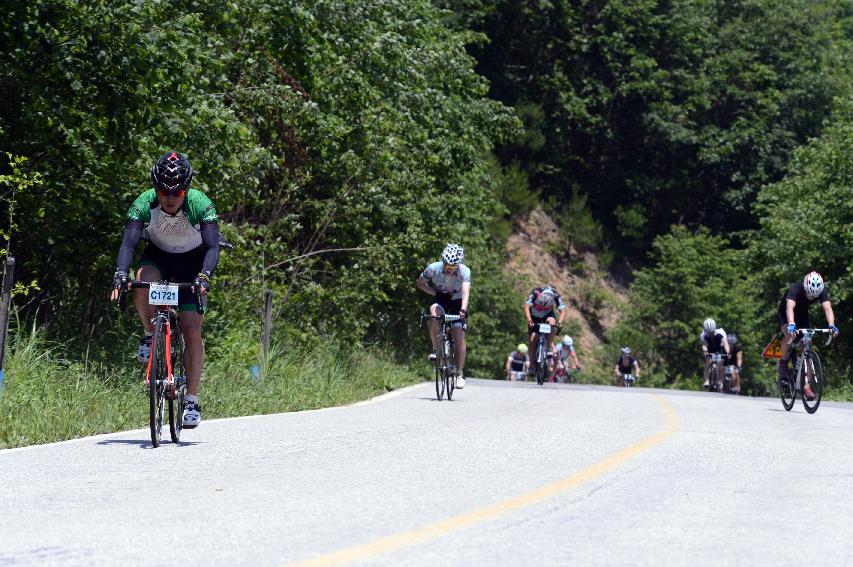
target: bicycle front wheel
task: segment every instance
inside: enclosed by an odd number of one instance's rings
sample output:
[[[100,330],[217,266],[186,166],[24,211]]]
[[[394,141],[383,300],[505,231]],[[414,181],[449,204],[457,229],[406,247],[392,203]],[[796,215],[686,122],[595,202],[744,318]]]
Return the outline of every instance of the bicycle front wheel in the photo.
[[[809,352],[803,362],[803,377],[801,394],[803,405],[807,412],[811,414],[816,412],[821,402],[824,382],[821,363],[818,355],[814,352]],[[808,399],[806,395],[806,385],[809,385],[813,394],[813,399]]]
[[[790,411],[794,404],[796,396],[796,392],[793,384],[796,377],[791,377],[789,373],[785,378],[780,377],[778,380],[779,392],[783,405],[786,411]]]
[[[174,340],[172,346],[173,354],[174,396],[171,391],[167,391],[169,423],[171,440],[175,443],[179,441],[181,432],[183,427],[183,411],[186,392],[186,380],[184,360],[184,340],[180,329],[178,326],[174,333]]]
[[[448,339],[446,352],[449,352],[445,372],[445,383],[447,399],[452,401],[452,397],[456,384],[456,377],[455,354],[452,340]]]
[[[437,342],[441,346],[436,349],[435,368],[435,381],[437,400],[441,401],[443,399],[445,390],[444,374],[445,362],[445,358],[443,346],[443,340],[440,336]]]
[[[159,447],[161,440],[165,401],[165,378],[167,371],[166,365],[165,338],[165,325],[159,316],[155,323],[150,352],[151,361],[149,379],[149,421],[151,437],[153,447]]]

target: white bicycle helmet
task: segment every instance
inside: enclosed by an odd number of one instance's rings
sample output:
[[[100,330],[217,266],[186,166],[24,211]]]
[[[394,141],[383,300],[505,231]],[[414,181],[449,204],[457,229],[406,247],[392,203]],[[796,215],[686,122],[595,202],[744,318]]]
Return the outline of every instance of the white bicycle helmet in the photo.
[[[709,317],[704,320],[703,325],[704,330],[708,333],[712,333],[716,331],[717,327],[715,320]]]
[[[564,335],[562,339],[562,343],[567,346],[572,346],[573,344],[573,339],[568,335]]]
[[[443,251],[442,258],[445,264],[456,265],[462,263],[464,259],[464,250],[460,245],[453,243],[449,243]]]
[[[622,347],[621,349],[621,353],[625,355],[630,355],[631,353],[631,349],[628,347]]]
[[[804,290],[809,299],[813,299],[821,295],[825,288],[825,284],[821,275],[817,271],[813,271],[806,275],[803,281]]]
[[[556,302],[555,294],[553,289],[549,287],[545,287],[538,295],[535,300],[535,304],[541,307],[549,307],[553,306]]]

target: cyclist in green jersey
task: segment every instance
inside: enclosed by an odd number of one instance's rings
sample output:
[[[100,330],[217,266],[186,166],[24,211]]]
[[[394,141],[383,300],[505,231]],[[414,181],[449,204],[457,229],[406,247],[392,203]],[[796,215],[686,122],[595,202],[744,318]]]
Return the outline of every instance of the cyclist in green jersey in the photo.
[[[219,260],[219,241],[218,218],[213,203],[203,192],[190,188],[193,175],[192,167],[185,157],[173,151],[163,155],[152,168],[151,175],[152,187],[139,196],[130,207],[121,248],[118,254],[113,282],[112,300],[118,299],[120,288],[127,285],[129,268],[139,239],[145,239],[147,243],[137,267],[136,280],[150,282],[166,280],[178,283],[193,283],[205,306],[211,278]],[[198,313],[192,295],[182,292],[179,296],[179,319],[185,342],[187,393],[183,422],[185,428],[194,428],[201,422],[201,409],[197,399],[205,354],[201,331],[204,316]],[[148,303],[146,294],[135,292],[133,301],[145,333],[138,352],[138,361],[147,363],[151,351],[152,321],[156,309]]]

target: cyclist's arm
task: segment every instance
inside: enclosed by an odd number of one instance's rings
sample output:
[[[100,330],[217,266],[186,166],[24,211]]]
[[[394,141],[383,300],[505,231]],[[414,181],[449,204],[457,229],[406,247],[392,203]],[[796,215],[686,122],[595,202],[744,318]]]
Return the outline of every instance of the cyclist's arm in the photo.
[[[822,307],[824,311],[828,326],[834,326],[834,313],[830,301],[826,301],[822,303]]]
[[[727,338],[723,338],[722,342],[722,346],[727,356],[730,354],[730,347]]]
[[[134,251],[142,235],[144,225],[143,222],[136,220],[128,220],[126,225],[123,240],[118,255],[116,265],[116,270],[127,273],[133,258]]]
[[[462,296],[461,310],[467,313],[470,294],[470,290],[471,284],[470,282],[463,282],[461,286]]]
[[[570,353],[570,357],[572,358],[573,362],[574,368],[577,368],[579,365],[579,361],[575,351],[573,349]]]
[[[787,323],[790,325],[795,323],[794,309],[796,305],[796,301],[787,298],[786,303],[786,313]]]
[[[634,369],[634,373],[636,378],[638,379],[640,376],[640,368],[638,362],[635,360],[633,365]]]
[[[204,259],[202,265],[202,272],[209,277],[212,275],[218,263],[219,257],[219,248],[220,234],[218,228],[218,223],[214,222],[200,224],[200,230],[202,242],[206,249]]]
[[[430,286],[426,278],[422,274],[417,281],[417,287],[422,291],[423,291],[429,295],[435,296],[437,292],[434,288]]]
[[[620,374],[619,364],[617,363],[614,367],[614,374],[618,377]]]
[[[737,366],[742,366],[742,357],[743,359],[742,351],[738,351],[737,354],[736,359],[737,357]]]
[[[526,302],[523,307],[524,307],[524,311],[528,325],[529,326],[533,325],[532,324],[532,316],[530,310],[530,305]]]
[[[506,371],[509,372],[511,367],[512,355],[510,355],[507,357],[506,366]]]

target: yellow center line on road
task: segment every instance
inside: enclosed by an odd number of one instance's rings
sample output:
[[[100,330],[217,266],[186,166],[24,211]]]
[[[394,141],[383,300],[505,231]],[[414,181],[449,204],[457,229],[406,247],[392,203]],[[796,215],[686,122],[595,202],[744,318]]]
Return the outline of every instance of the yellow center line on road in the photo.
[[[654,397],[661,407],[666,419],[666,425],[664,429],[629,446],[584,469],[534,490],[493,505],[413,530],[384,537],[368,543],[354,546],[310,559],[290,564],[294,567],[314,567],[339,565],[354,561],[367,559],[390,551],[408,547],[439,536],[502,516],[519,509],[530,506],[554,497],[611,471],[631,459],[655,447],[680,429],[681,421],[671,404],[657,393]]]

